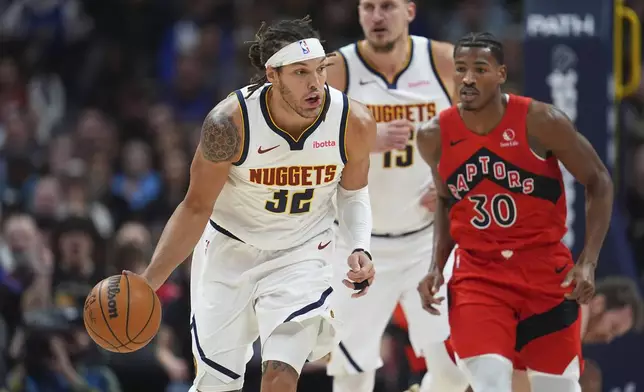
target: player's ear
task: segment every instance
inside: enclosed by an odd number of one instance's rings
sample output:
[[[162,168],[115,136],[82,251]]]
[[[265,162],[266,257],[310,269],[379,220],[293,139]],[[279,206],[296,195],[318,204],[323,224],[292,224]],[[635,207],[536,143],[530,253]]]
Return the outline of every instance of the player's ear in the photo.
[[[410,23],[415,19],[416,15],[416,5],[414,1],[408,0],[402,0],[406,2],[407,10],[408,16],[407,14],[408,23]]]
[[[506,82],[507,78],[507,69],[506,65],[502,65],[498,67],[498,75],[500,83],[503,84]]]
[[[277,71],[274,67],[270,67],[270,65],[266,70],[266,74],[268,82],[269,82],[272,84],[274,84],[277,78]]]

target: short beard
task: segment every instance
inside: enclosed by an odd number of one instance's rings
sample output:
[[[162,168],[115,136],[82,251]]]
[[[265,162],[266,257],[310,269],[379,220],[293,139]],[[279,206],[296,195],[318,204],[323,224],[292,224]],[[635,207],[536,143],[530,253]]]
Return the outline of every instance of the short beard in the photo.
[[[396,41],[391,41],[393,42],[389,42],[382,45],[378,45],[371,42],[371,46],[376,53],[388,53],[392,52],[395,46]]]
[[[373,42],[369,41],[369,45],[373,48],[374,52],[384,54],[389,53],[393,51],[396,45],[396,43],[404,41],[403,40],[403,35],[401,34],[400,36],[391,41],[384,44],[377,44]]]
[[[296,113],[303,118],[313,118],[317,117],[318,113],[317,112],[312,114],[302,110],[295,105],[291,104],[289,100],[290,98],[294,98],[294,96],[291,91],[291,90],[287,88],[281,81],[277,87],[279,91],[282,100]]]

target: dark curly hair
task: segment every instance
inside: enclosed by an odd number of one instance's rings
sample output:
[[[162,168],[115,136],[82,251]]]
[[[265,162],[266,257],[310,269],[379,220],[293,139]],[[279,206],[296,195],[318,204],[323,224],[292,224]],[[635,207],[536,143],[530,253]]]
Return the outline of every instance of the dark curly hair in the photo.
[[[457,42],[454,48],[454,54],[460,47],[465,47],[488,48],[495,59],[500,65],[504,65],[504,50],[503,45],[493,34],[486,32],[473,32],[465,35]]]
[[[309,38],[315,38],[320,39],[319,33],[313,28],[311,19],[308,15],[301,19],[281,20],[269,26],[264,21],[256,33],[254,41],[250,41],[251,44],[248,56],[252,64],[259,72],[251,79],[248,97],[268,81],[266,76],[265,67],[265,63],[268,59],[285,46],[297,41]]]

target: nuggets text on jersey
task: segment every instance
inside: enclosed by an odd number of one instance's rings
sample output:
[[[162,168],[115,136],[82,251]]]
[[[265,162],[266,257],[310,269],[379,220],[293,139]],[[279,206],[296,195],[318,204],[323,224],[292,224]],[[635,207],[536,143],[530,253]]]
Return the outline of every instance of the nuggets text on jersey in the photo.
[[[253,168],[249,169],[249,181],[258,185],[273,186],[288,186],[292,187],[305,186],[314,186],[333,182],[336,178],[338,171],[337,165],[319,165],[315,166],[288,166],[261,168]]]
[[[388,122],[401,119],[406,119],[412,122],[425,122],[436,116],[436,102],[422,102],[424,103],[404,104],[386,104],[382,105],[370,104],[365,105],[371,110],[373,116],[377,122]]]

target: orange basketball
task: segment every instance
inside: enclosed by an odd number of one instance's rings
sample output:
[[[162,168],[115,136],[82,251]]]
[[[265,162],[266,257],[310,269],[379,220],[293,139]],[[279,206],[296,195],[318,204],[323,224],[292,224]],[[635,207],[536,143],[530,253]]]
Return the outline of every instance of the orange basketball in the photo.
[[[85,301],[84,310],[84,322],[86,330],[95,343],[109,351],[123,353],[136,351],[148,344],[156,334],[160,326],[161,318],[161,304],[156,294],[143,278],[136,275],[125,274],[108,277],[97,284],[92,290]]]

